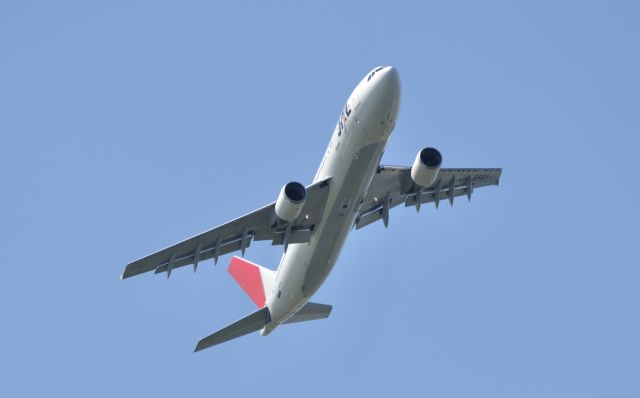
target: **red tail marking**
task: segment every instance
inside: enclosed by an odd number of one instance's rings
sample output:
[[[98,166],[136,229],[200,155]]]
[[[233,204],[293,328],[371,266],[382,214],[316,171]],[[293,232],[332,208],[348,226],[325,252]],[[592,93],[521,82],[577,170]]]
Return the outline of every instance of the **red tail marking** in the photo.
[[[238,257],[234,256],[229,266],[228,271],[234,279],[251,299],[259,308],[263,308],[265,305],[266,299],[262,280],[260,270],[257,265]]]

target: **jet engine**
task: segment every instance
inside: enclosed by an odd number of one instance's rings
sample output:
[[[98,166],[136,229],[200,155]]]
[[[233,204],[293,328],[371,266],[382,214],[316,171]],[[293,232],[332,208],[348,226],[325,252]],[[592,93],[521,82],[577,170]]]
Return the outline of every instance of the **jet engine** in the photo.
[[[304,205],[306,197],[306,190],[304,186],[297,182],[289,182],[283,186],[280,192],[275,205],[275,213],[279,220],[286,222],[293,222],[300,214]]]
[[[411,178],[415,184],[421,187],[428,187],[436,181],[442,162],[442,157],[439,151],[434,148],[428,147],[423,149],[418,153],[411,170]]]

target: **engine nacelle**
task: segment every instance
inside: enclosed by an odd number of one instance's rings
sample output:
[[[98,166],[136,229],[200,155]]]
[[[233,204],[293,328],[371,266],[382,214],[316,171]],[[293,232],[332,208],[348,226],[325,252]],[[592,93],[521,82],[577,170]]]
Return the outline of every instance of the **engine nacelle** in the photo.
[[[442,157],[439,151],[434,148],[428,147],[421,150],[418,154],[411,169],[411,178],[415,184],[421,187],[428,187],[436,181],[442,162]]]
[[[295,220],[300,214],[304,205],[306,197],[306,190],[304,186],[297,182],[290,182],[285,184],[281,190],[275,205],[275,212],[277,217],[284,222],[290,222]]]

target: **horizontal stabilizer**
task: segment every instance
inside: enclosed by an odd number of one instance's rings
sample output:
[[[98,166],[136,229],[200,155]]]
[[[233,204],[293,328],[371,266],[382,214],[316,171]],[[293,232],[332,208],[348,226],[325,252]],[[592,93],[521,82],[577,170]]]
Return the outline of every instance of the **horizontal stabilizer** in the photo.
[[[290,318],[284,323],[293,323],[327,318],[330,314],[332,307],[331,305],[314,303],[309,302]]]
[[[271,321],[270,313],[267,307],[265,307],[231,324],[208,336],[201,339],[198,343],[194,351],[194,353],[210,347],[230,340],[262,329],[265,325]]]

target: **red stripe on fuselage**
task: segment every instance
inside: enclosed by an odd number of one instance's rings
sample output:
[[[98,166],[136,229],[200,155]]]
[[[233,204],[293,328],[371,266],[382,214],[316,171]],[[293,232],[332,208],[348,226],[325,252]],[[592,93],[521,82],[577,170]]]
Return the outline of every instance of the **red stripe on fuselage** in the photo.
[[[241,258],[234,256],[229,266],[228,271],[234,279],[251,299],[259,308],[263,308],[265,305],[266,299],[261,275],[259,267],[255,264]]]

